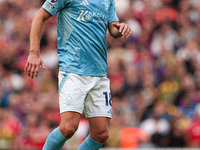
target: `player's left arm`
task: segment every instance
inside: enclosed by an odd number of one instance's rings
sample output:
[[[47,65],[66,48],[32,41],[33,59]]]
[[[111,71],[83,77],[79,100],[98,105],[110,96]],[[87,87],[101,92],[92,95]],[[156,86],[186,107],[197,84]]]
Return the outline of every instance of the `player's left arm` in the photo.
[[[122,37],[125,38],[129,38],[131,34],[131,30],[128,25],[124,23],[120,23],[117,21],[113,22],[112,22],[108,24],[108,28],[109,32],[112,37],[117,39],[118,38]]]

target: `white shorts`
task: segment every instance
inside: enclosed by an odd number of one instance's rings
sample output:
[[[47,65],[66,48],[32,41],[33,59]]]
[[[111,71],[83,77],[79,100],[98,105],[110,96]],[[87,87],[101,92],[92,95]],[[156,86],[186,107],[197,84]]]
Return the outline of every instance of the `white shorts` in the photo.
[[[67,73],[60,71],[58,76],[59,80],[59,99],[60,113],[66,112],[68,111],[79,112],[81,115],[84,109],[84,111],[86,118],[97,117],[107,117],[111,118],[112,111],[112,107],[110,89],[110,82],[108,78],[106,77],[98,77],[79,75],[72,73]]]

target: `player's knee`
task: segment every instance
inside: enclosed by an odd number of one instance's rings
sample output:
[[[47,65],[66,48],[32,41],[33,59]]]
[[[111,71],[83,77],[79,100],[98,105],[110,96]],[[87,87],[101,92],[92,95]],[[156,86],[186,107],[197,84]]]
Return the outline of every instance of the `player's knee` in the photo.
[[[63,136],[67,138],[71,138],[76,131],[78,127],[78,125],[76,125],[67,123],[65,124],[61,124],[60,127],[60,131],[63,135]]]
[[[109,137],[109,132],[107,131],[102,131],[104,132],[100,132],[96,134],[96,141],[100,143],[104,143]]]
[[[103,142],[102,143],[106,141],[109,137],[109,133],[107,132],[106,132],[102,134],[101,133],[100,137]]]

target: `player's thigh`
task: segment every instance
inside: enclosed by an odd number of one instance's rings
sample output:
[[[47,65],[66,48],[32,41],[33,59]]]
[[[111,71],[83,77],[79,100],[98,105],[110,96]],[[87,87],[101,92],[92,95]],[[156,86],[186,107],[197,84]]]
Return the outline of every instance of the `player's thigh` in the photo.
[[[93,118],[88,118],[88,119],[90,126],[90,135],[92,139],[96,141],[101,143],[106,142],[104,141],[108,138],[109,134],[109,131],[108,131],[111,118],[105,117],[91,117]]]

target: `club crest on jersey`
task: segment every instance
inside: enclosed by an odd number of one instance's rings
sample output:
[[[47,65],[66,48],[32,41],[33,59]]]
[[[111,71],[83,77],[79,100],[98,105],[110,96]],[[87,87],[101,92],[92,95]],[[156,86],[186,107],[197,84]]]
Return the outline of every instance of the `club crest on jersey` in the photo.
[[[51,0],[51,3],[55,3],[59,0]]]
[[[110,0],[101,0],[104,5],[105,5],[105,9],[108,10],[109,8],[109,4],[110,6],[109,1]]]

